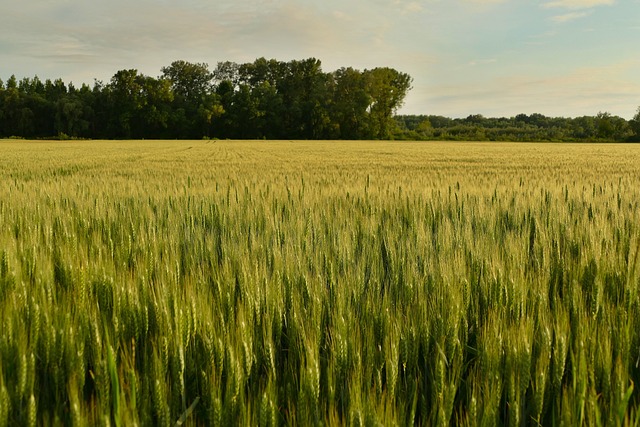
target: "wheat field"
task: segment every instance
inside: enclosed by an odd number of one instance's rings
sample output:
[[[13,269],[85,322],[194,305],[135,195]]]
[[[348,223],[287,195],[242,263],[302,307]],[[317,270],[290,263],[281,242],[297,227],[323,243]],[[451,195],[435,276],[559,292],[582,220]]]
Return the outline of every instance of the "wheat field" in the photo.
[[[418,143],[408,142],[202,141],[54,142],[0,141],[0,426],[297,425],[639,425],[640,412],[640,146],[604,144]]]

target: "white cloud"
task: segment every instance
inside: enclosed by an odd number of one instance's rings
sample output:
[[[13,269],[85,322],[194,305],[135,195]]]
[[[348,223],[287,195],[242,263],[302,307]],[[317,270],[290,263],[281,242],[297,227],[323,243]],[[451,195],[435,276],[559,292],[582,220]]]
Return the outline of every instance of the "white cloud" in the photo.
[[[560,24],[565,23],[579,19],[587,16],[591,13],[587,12],[583,11],[584,12],[573,12],[561,15],[558,15],[551,17],[551,20],[556,23]]]
[[[423,6],[418,2],[414,1],[407,4],[404,8],[403,12],[406,13],[415,13],[423,11]]]
[[[580,67],[560,73],[543,76],[533,74],[503,75],[495,77],[480,85],[474,82],[457,84],[431,88],[431,92],[424,95],[427,100],[425,104],[436,105],[435,110],[439,114],[460,117],[479,112],[489,117],[514,115],[520,113],[540,113],[550,116],[567,116],[593,115],[600,111],[607,111],[615,115],[630,118],[637,108],[640,85],[634,77],[640,69],[640,60],[626,60],[606,66]]]
[[[352,21],[353,19],[351,16],[344,12],[340,10],[334,10],[332,14],[335,19],[343,21]]]
[[[416,1],[393,0],[392,4],[392,8],[398,11],[403,15],[419,13],[425,11],[425,9],[421,1]]]
[[[467,2],[478,4],[482,4],[487,5],[503,3],[509,0],[464,0]]]
[[[555,8],[578,9],[586,9],[606,5],[613,5],[616,0],[557,0],[549,2],[543,4],[543,8]]]
[[[497,59],[493,58],[488,58],[490,59],[473,60],[468,63],[469,66],[474,66],[483,65],[492,64],[497,62]]]

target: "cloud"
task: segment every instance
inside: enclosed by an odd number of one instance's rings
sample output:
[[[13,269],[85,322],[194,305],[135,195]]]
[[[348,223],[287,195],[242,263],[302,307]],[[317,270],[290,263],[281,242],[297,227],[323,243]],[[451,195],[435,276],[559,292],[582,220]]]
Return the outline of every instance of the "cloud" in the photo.
[[[573,10],[573,12],[553,16],[549,19],[556,24],[562,24],[580,19],[590,15],[592,11],[588,10],[599,6],[612,5],[614,4],[616,0],[555,0],[543,4],[542,7],[546,9],[562,9]]]
[[[488,58],[490,59],[473,60],[468,63],[469,66],[474,66],[492,64],[497,62],[497,59],[493,58]]]
[[[547,31],[531,36],[532,38],[541,39],[552,37],[555,37],[558,33],[556,29]]]
[[[403,12],[403,13],[407,14],[408,13],[415,13],[422,12],[424,9],[422,5],[418,2],[414,1],[409,3],[404,7]]]
[[[486,81],[482,86],[474,82],[435,87],[425,94],[425,104],[435,106],[433,110],[440,114],[456,117],[464,117],[469,114],[480,112],[486,116],[507,116],[519,113],[540,113],[550,116],[576,117],[582,115],[593,115],[600,111],[607,111],[615,115],[630,118],[636,110],[640,84],[635,77],[640,70],[640,60],[627,60],[605,66],[579,67],[560,73],[544,76],[533,74],[501,75]]]
[[[423,12],[426,10],[421,1],[416,1],[394,0],[391,4],[392,10],[400,12],[400,14],[404,16]]]
[[[613,5],[616,0],[557,0],[545,3],[542,6],[545,8],[552,8],[579,9],[585,9],[592,8],[600,6],[609,5]]]
[[[486,5],[497,4],[506,2],[509,0],[463,0],[470,3],[472,3]]]
[[[587,16],[591,14],[588,12],[582,11],[584,12],[573,12],[561,15],[557,15],[550,18],[553,22],[560,24],[565,23],[579,19]]]
[[[348,14],[340,10],[336,10],[332,12],[334,19],[345,21],[349,21],[349,22],[353,21],[353,18]]]
[[[214,2],[195,0],[180,2],[149,0],[112,0],[105,2],[33,0],[24,5],[14,2],[7,3],[0,16],[0,64],[13,64],[10,72],[25,75],[37,73],[42,76],[77,81],[91,82],[95,78],[106,81],[117,69],[134,68],[147,75],[157,75],[162,67],[177,59],[208,63],[213,68],[218,61],[248,62],[263,57],[287,60],[314,57],[321,59],[326,71],[345,66],[368,68],[379,66],[407,67],[408,58],[415,51],[409,44],[398,47],[398,39],[407,35],[406,26],[411,24],[426,11],[423,0],[376,0],[371,4],[330,0],[325,3],[293,0],[218,0]]]

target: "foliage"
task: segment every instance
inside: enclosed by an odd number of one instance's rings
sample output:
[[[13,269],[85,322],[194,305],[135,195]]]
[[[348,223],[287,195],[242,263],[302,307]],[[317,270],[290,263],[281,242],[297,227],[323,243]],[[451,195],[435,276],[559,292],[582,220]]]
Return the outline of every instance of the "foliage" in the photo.
[[[640,107],[638,107],[638,109],[632,120],[629,123],[630,126],[633,133],[633,140],[636,141],[640,141]]]
[[[80,89],[59,79],[42,81],[37,77],[18,80],[12,75],[5,84],[0,80],[0,137],[50,138],[63,133],[73,138],[98,139],[191,139],[209,138],[232,139],[335,139],[356,140],[380,139],[415,140],[544,141],[640,141],[640,119],[638,113],[629,121],[606,112],[574,118],[548,117],[541,114],[519,114],[514,117],[487,118],[479,114],[457,119],[433,115],[395,115],[411,88],[412,78],[407,74],[385,67],[361,71],[349,67],[326,73],[322,70],[321,62],[314,58],[284,62],[273,59],[260,58],[250,63],[219,62],[212,71],[207,64],[176,61],[162,69],[158,78],[143,75],[134,69],[119,70],[108,83],[96,81],[92,89],[84,83]]]
[[[252,63],[242,64],[220,62],[215,70],[210,71],[207,64],[176,61],[162,69],[159,79],[143,75],[134,69],[119,70],[106,85],[96,81],[93,88],[85,85],[78,89],[59,80],[42,83],[38,77],[24,79],[18,83],[14,75],[0,89],[0,137],[15,135],[31,138],[44,138],[63,133],[73,137],[119,139],[144,138],[198,139],[204,137],[231,138],[318,139],[327,138],[389,138],[395,112],[401,105],[410,87],[411,77],[388,67],[362,71],[354,70],[324,73],[318,59],[283,62],[261,58]]]
[[[574,118],[548,117],[541,114],[522,114],[509,118],[486,118],[481,115],[471,115],[462,119],[452,119],[440,116],[399,116],[395,118],[398,126],[393,138],[408,140],[455,140],[466,141],[470,140],[487,141],[559,141],[573,142],[616,141],[620,142],[636,140],[640,134],[635,119],[630,121],[606,112],[601,112],[594,116],[583,116]]]
[[[635,146],[368,142],[206,142],[51,142],[7,141],[0,143],[0,367],[0,425],[175,425],[179,419],[195,425],[451,425],[637,425],[639,408],[640,288],[640,154]]]

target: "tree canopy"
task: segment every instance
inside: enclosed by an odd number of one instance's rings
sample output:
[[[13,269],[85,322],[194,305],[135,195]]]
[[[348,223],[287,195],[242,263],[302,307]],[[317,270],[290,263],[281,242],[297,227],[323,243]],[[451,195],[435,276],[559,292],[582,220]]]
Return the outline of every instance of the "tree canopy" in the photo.
[[[640,141],[640,108],[635,118],[629,121],[606,112],[600,112],[594,116],[583,116],[572,118],[550,117],[537,113],[529,115],[521,114],[508,118],[487,118],[479,114],[457,119],[434,115],[411,115],[395,116],[396,126],[393,136],[396,139],[416,140],[507,141],[563,141],[567,142],[590,141]]]
[[[133,69],[118,70],[108,83],[96,81],[92,88],[84,83],[79,89],[60,80],[42,82],[38,77],[18,80],[12,75],[6,83],[0,83],[0,137],[19,136],[29,138],[42,138],[54,136],[113,139],[122,138],[190,138],[213,137],[219,138],[328,139],[389,139],[395,126],[394,116],[411,87],[411,76],[390,68],[377,68],[362,71],[344,67],[334,72],[324,72],[318,59],[312,58],[286,62],[260,58],[251,63],[220,62],[212,71],[207,64],[176,61],[162,69],[159,77],[146,76]]]
[[[640,107],[631,121],[605,112],[573,118],[549,117],[539,114],[519,114],[514,117],[488,118],[478,114],[456,119],[435,115],[396,115],[411,88],[412,78],[407,74],[388,67],[360,70],[345,66],[332,72],[323,72],[320,60],[313,58],[285,62],[274,59],[260,58],[251,63],[219,62],[212,70],[207,63],[192,63],[180,60],[162,68],[159,77],[146,76],[135,69],[118,70],[107,83],[95,81],[93,87],[84,84],[79,88],[60,79],[41,81],[38,77],[17,79],[14,75],[0,82],[0,137],[48,138],[53,137],[100,139],[197,139],[201,138],[240,139],[366,139],[530,141],[640,141]]]

